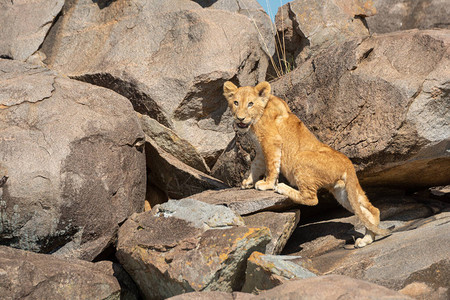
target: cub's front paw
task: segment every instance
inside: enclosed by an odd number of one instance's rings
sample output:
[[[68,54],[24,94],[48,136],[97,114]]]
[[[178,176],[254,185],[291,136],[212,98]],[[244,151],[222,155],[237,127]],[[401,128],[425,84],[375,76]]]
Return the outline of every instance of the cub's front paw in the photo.
[[[265,180],[258,180],[260,181],[256,182],[255,187],[256,189],[261,191],[268,190],[274,190],[275,187],[273,183],[266,182]]]
[[[254,180],[249,179],[245,179],[242,181],[241,188],[242,189],[249,189],[253,187],[254,186],[253,181]]]

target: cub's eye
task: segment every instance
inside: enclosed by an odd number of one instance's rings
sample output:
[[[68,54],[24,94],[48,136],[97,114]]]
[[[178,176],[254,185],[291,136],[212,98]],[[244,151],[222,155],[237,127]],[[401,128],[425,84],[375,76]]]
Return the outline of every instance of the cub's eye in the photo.
[[[248,107],[252,107],[254,103],[253,102],[249,102],[248,105]]]
[[[234,101],[234,105],[237,106],[238,106],[239,102],[238,104],[238,101]]]

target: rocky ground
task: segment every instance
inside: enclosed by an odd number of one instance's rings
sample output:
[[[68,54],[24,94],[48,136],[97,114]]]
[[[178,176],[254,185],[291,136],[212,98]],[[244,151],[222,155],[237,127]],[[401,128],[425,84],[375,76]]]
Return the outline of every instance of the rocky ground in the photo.
[[[354,299],[450,299],[450,285],[450,36],[449,7],[445,1],[435,0],[315,1],[295,0],[281,7],[273,24],[256,0],[81,1],[0,1],[0,299]],[[321,191],[318,207],[297,207],[286,197],[270,192],[238,189],[255,153],[246,135],[235,135],[221,86],[228,80],[242,86],[270,79],[274,94],[286,99],[293,112],[324,142],[349,156],[372,203],[381,210],[381,227],[393,229],[393,234],[359,250],[351,247],[355,239],[362,236],[363,228],[356,218],[337,205],[331,195]],[[278,59],[276,32],[284,41],[285,59]],[[275,74],[277,66],[287,74]]]

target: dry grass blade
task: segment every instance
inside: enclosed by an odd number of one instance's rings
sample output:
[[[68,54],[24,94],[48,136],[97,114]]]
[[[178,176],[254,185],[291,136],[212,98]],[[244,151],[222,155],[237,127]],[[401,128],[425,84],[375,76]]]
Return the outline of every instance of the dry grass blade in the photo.
[[[282,30],[281,36],[274,23],[275,22],[271,22],[271,27],[272,33],[275,38],[275,55],[269,57],[271,64],[276,76],[275,78],[279,78],[288,73],[293,69],[294,65],[289,63],[287,58],[286,51],[286,46],[285,41],[284,30]],[[268,46],[255,19],[250,12],[246,5],[244,0],[241,4],[248,14],[248,16],[256,28],[266,52],[266,53],[270,53]],[[269,0],[266,0],[266,10],[269,16],[273,14],[272,13],[269,3]],[[282,8],[281,11],[281,18],[282,28],[284,28],[284,16]],[[282,1],[280,0],[280,7],[282,7]]]

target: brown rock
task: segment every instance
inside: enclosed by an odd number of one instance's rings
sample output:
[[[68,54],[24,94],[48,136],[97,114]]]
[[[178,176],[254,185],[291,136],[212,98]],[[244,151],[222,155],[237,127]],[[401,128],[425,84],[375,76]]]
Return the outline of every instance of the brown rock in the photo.
[[[431,287],[425,283],[421,282],[414,282],[409,284],[398,292],[416,299],[444,300],[448,299],[449,295],[448,288],[440,287],[436,290]]]
[[[109,90],[59,76],[52,71],[16,61],[0,59],[0,147],[1,158],[0,167],[9,178],[2,188],[2,201],[0,205],[0,244],[45,253],[57,251],[61,255],[92,260],[114,240],[118,225],[133,213],[143,209],[145,193],[145,158],[142,145],[144,136],[132,107],[127,99]]]
[[[332,300],[343,299],[350,299],[354,300],[361,299],[414,299],[405,295],[378,285],[344,276],[334,275],[330,275],[298,280],[293,280],[287,281],[283,284],[267,291],[262,291],[259,295],[255,295],[235,292],[230,294],[215,292],[205,293],[190,293],[170,298],[171,300],[196,299],[216,299],[225,300],[232,299],[239,300],[250,299],[254,300],[283,299],[293,300],[298,299],[328,299]]]
[[[246,226],[251,227],[266,227],[270,230],[272,238],[271,242],[266,247],[265,254],[280,254],[293,232],[296,228],[300,218],[300,210],[294,210],[296,211],[284,212],[276,212],[266,211],[248,215],[243,217]]]
[[[351,246],[346,244],[353,244],[355,239],[363,236],[365,231],[364,227],[356,217],[341,207],[333,210],[324,211],[320,214],[310,216],[308,221],[306,217],[302,217],[302,224],[297,227],[283,251],[283,254],[291,254],[301,256],[307,259],[311,259],[337,249]],[[387,196],[370,197],[375,206],[380,209],[381,215],[381,226],[384,228],[393,228],[394,232],[406,231],[416,228],[416,224],[426,218],[430,217],[447,209],[447,205],[424,196],[408,196],[392,191],[385,190],[382,194],[387,194]]]
[[[118,281],[113,275],[112,265],[96,264],[80,260],[64,260],[50,255],[38,254],[2,246],[0,246],[0,292],[2,299],[52,299],[56,298],[63,299],[120,299],[121,289]]]
[[[349,156],[356,165],[361,183],[365,185],[384,185],[415,188],[444,185],[450,182],[450,155],[447,150],[450,139],[450,126],[446,112],[450,104],[448,92],[450,79],[450,71],[447,67],[450,63],[450,30],[416,31],[401,32],[371,37],[360,43],[356,41],[346,43],[330,48],[272,84],[274,94],[287,99],[292,110],[318,137],[322,141]]]
[[[209,300],[213,299],[220,300],[235,300],[235,293],[230,293],[214,291],[215,292],[194,292],[186,293],[168,298],[168,299],[175,300]]]
[[[234,1],[224,0],[193,0],[205,8],[220,9],[241,14],[249,18],[261,34],[258,35],[263,49],[269,57],[273,54],[275,50],[274,46],[275,40],[273,39],[274,33],[274,29],[270,18],[259,2],[256,0],[238,0]]]
[[[246,260],[253,250],[264,251],[266,245],[270,239],[270,234],[268,228],[251,228],[240,226],[228,226],[239,223],[239,218],[230,210],[222,206],[209,205],[195,200],[186,199],[177,201],[172,200],[165,204],[155,207],[152,211],[134,215],[124,223],[119,232],[119,241],[116,254],[119,260],[138,285],[146,298],[153,299],[164,298],[191,291],[225,291],[229,292],[240,289],[243,283]],[[220,219],[227,214],[234,214],[234,218]],[[218,213],[226,209],[229,213]]]
[[[256,251],[248,258],[245,282],[241,292],[258,293],[263,290],[267,290],[279,285],[291,279],[302,279],[316,276],[315,274],[298,264],[292,261],[295,257],[290,256],[270,255],[265,255]]]

